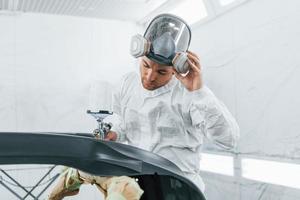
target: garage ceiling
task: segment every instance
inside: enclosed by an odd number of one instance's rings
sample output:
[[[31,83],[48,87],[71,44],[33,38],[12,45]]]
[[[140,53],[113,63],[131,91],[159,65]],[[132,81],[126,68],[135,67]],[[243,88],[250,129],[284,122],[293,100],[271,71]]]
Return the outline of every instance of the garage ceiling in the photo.
[[[166,3],[171,0],[0,0],[0,10],[3,12],[20,12],[39,13],[52,14],[65,15],[86,17],[103,18],[113,19],[134,21],[138,21],[144,18],[158,7]]]

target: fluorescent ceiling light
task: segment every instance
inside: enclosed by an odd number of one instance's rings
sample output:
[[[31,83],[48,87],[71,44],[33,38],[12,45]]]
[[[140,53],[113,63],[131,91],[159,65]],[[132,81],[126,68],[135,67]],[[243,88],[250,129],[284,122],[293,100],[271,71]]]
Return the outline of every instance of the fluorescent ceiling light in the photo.
[[[200,170],[205,171],[232,176],[234,175],[234,168],[233,157],[231,156],[227,156],[211,154],[203,153],[201,154],[200,169]]]
[[[300,165],[298,164],[294,164],[281,162],[271,161],[252,159],[242,159],[242,170],[243,168],[242,175],[245,179],[246,178],[269,183],[286,186],[300,189]]]
[[[236,1],[237,0],[219,0],[219,1],[221,5],[221,6],[225,6],[230,4]]]
[[[167,13],[170,13],[178,16],[182,18],[190,25],[206,17],[207,15],[207,11],[204,3],[203,0],[183,0],[175,6],[176,7],[171,10],[167,11]]]
[[[148,4],[148,8],[147,12],[150,13],[158,8],[164,4],[167,0],[154,0],[150,1],[146,1],[146,4]]]

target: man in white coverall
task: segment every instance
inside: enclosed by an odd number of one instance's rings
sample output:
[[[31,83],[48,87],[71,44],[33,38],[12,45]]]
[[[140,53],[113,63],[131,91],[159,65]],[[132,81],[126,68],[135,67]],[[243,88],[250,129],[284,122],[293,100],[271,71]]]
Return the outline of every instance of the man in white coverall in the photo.
[[[123,77],[120,85],[114,93],[113,100],[113,107],[114,115],[109,120],[113,123],[113,127],[106,137],[107,140],[122,142],[138,147],[157,154],[173,162],[182,170],[184,175],[195,183],[203,193],[205,186],[199,174],[200,166],[200,153],[204,136],[225,148],[233,148],[236,144],[239,134],[239,129],[237,123],[223,103],[219,101],[211,91],[203,84],[201,68],[199,58],[195,53],[188,51],[191,38],[191,31],[188,25],[181,19],[174,15],[164,14],[156,17],[152,20],[143,36],[137,35],[132,38],[131,53],[134,57],[140,57],[140,74],[130,73]],[[74,169],[70,168],[67,174],[62,177],[59,183],[52,192],[49,199],[58,200],[65,196],[77,194],[80,186],[83,182],[96,184],[100,190],[104,190],[107,199],[138,200],[143,192],[131,177],[96,177]],[[74,184],[76,190],[66,186]]]
[[[124,142],[157,154],[173,162],[183,171],[184,175],[190,179],[204,192],[205,186],[199,174],[200,166],[200,153],[204,136],[218,145],[227,149],[235,147],[239,134],[239,128],[235,120],[223,103],[218,100],[208,87],[204,85],[199,57],[195,53],[188,51],[191,35],[190,27],[181,19],[173,15],[163,14],[153,19],[143,36],[139,35],[132,37],[131,54],[136,57],[140,57],[140,74],[130,73],[124,77],[120,86],[114,95],[113,112],[119,118],[113,124],[112,131],[107,135],[107,140]]]

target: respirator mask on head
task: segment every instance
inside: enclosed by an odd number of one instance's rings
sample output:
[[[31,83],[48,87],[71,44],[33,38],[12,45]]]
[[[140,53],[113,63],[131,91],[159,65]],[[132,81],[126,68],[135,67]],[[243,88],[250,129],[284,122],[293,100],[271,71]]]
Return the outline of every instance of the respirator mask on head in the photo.
[[[187,61],[188,60],[186,51],[188,50],[191,38],[191,31],[189,25],[180,18],[176,16],[168,14],[162,14],[154,18],[150,23],[144,34],[144,36],[140,35],[136,35],[132,37],[130,51],[131,55],[137,58],[137,57],[146,56],[150,59],[160,64],[169,66],[173,65],[177,72],[182,73],[187,73],[189,69],[189,65]]]

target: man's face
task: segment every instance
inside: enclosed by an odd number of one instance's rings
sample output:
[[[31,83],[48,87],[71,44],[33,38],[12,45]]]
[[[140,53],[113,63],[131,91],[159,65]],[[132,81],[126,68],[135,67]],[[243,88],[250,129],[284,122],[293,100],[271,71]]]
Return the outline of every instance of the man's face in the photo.
[[[171,66],[167,66],[159,64],[151,60],[145,56],[143,56],[140,61],[140,67],[141,79],[143,87],[148,90],[154,90],[168,83],[172,77],[173,73],[173,67]]]

